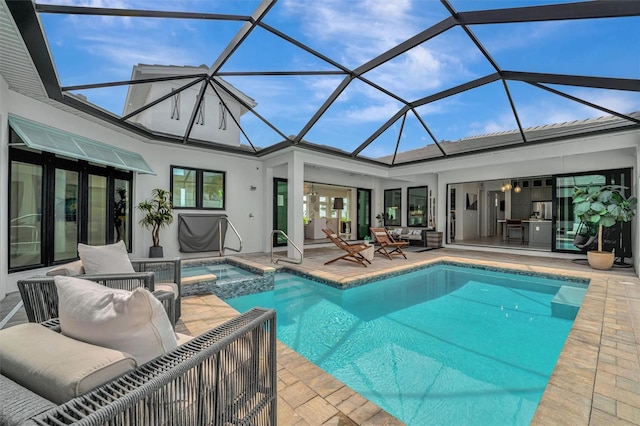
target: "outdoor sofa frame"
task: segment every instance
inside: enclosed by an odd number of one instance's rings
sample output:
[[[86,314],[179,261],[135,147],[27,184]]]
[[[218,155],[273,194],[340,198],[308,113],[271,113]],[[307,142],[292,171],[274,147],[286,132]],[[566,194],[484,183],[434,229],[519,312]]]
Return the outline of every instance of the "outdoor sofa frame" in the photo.
[[[56,285],[53,276],[38,276],[20,280],[17,282],[27,317],[29,322],[40,323],[58,317],[58,306],[59,302]],[[177,318],[175,311],[176,304],[173,293],[154,290],[154,272],[141,272],[143,273],[123,274],[89,275],[81,275],[77,277],[96,282],[111,288],[122,289],[131,291],[139,287],[147,288],[161,302],[173,326]]]
[[[259,308],[254,308],[197,337],[169,352],[85,394],[31,418],[25,425],[141,425],[276,425],[276,322],[275,311]],[[42,324],[56,331],[60,332],[59,321],[54,319]]]

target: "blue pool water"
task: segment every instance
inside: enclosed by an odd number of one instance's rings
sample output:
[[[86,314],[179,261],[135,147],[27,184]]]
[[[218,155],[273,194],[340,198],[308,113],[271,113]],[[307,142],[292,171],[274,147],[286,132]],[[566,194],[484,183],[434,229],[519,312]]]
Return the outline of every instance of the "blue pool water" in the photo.
[[[551,316],[550,302],[561,285],[587,288],[584,284],[445,265],[433,267],[347,290],[340,290],[287,273],[276,274],[275,290],[226,300],[241,313],[257,305],[277,309],[277,337],[306,358],[409,425],[524,425],[530,422],[568,334],[573,321]]]

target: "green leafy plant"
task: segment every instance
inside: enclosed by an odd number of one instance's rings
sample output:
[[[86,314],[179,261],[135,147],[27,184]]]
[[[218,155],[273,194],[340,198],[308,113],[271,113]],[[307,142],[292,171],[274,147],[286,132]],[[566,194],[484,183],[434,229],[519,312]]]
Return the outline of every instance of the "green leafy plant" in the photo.
[[[591,183],[585,187],[575,187],[572,195],[574,212],[581,221],[586,223],[588,227],[598,227],[598,251],[602,251],[602,228],[612,226],[619,222],[627,222],[632,220],[636,213],[637,205],[637,197],[631,197],[627,198],[624,194],[626,187],[618,185],[596,185]]]
[[[173,222],[171,195],[169,191],[157,188],[152,191],[152,199],[140,202],[137,207],[146,214],[138,223],[147,229],[151,229],[153,244],[154,248],[160,246],[159,239],[159,234],[160,228],[167,226]]]

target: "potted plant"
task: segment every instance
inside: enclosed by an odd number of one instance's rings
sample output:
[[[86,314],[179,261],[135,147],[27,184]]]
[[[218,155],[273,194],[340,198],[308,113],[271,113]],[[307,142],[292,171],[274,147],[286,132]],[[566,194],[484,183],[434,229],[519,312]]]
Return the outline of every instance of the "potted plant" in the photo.
[[[603,251],[603,228],[612,226],[619,222],[629,222],[635,216],[637,205],[637,197],[627,198],[624,194],[626,187],[618,185],[595,185],[591,183],[585,187],[575,187],[572,195],[574,212],[578,218],[589,226],[598,226],[598,251],[588,251],[587,256],[590,266],[595,269],[604,270],[612,269],[615,253]]]
[[[137,207],[146,215],[139,221],[140,225],[151,230],[153,243],[149,250],[149,257],[163,257],[163,249],[159,241],[159,234],[160,228],[167,226],[173,222],[172,205],[170,197],[170,192],[162,189],[157,188],[152,191],[152,199],[140,202]]]

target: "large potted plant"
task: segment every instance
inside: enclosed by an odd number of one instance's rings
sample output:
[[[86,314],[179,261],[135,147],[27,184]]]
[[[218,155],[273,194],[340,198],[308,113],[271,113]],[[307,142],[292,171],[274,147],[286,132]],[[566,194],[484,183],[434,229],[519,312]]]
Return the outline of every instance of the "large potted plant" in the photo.
[[[170,192],[162,189],[157,188],[152,191],[152,198],[139,203],[137,207],[144,213],[144,217],[139,222],[140,225],[148,229],[151,229],[153,245],[149,250],[149,257],[163,257],[163,249],[160,245],[159,236],[159,232],[161,228],[167,226],[173,222],[172,205]]]
[[[603,228],[612,226],[619,222],[630,222],[635,215],[637,207],[637,197],[627,197],[623,194],[626,187],[618,185],[596,185],[592,183],[584,187],[575,187],[572,195],[574,212],[578,218],[589,226],[598,226],[598,251],[588,251],[587,256],[590,266],[595,269],[608,270],[613,266],[615,253],[603,251]]]

